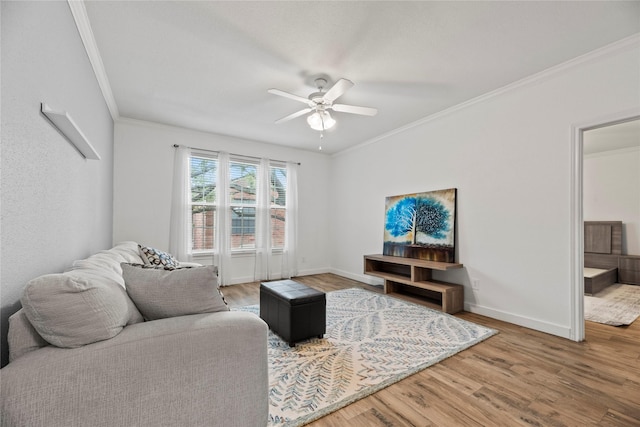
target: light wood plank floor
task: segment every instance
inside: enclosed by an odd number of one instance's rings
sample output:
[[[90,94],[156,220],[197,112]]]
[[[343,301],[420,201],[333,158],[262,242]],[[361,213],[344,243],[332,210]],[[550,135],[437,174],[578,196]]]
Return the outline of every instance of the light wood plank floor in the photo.
[[[463,311],[455,316],[499,330],[499,334],[435,365],[312,423],[309,427],[446,426],[640,426],[640,320],[628,327],[613,327],[586,321],[586,341],[579,343]],[[359,287],[380,292],[378,288],[330,274],[296,277],[299,282],[326,292],[351,287]],[[231,307],[259,303],[259,283],[251,283],[221,288]]]

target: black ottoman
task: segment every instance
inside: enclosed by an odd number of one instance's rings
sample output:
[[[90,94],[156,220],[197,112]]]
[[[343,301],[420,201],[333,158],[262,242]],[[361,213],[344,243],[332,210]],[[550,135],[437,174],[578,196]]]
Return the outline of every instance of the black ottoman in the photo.
[[[297,342],[315,337],[322,338],[326,330],[326,300],[324,292],[318,291],[300,283],[290,280],[277,281],[260,283],[260,317],[268,324],[269,328],[292,346]]]

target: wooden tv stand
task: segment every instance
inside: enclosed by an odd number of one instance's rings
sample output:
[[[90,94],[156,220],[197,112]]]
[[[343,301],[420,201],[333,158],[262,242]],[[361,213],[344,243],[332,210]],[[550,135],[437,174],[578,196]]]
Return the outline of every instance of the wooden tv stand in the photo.
[[[464,302],[464,287],[460,285],[432,280],[432,270],[443,271],[462,268],[463,264],[431,261],[409,258],[381,255],[364,255],[364,274],[384,278],[384,293],[398,293],[403,287],[417,288],[430,300],[435,300],[435,307],[447,313],[455,313],[463,310]]]

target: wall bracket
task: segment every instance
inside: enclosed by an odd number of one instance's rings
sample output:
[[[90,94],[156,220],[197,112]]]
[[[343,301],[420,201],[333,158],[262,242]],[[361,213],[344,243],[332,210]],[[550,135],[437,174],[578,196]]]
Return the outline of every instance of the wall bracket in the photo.
[[[46,103],[41,103],[41,111],[51,123],[68,141],[72,143],[77,150],[87,159],[97,160],[101,159],[98,153],[72,119],[67,112],[59,112],[52,110]]]

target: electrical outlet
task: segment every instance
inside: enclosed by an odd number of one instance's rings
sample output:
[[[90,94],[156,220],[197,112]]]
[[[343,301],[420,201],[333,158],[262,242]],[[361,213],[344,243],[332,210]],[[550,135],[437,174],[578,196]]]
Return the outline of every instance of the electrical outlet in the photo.
[[[472,284],[472,289],[475,290],[479,291],[480,287],[480,279],[477,279],[475,278],[471,280]]]

